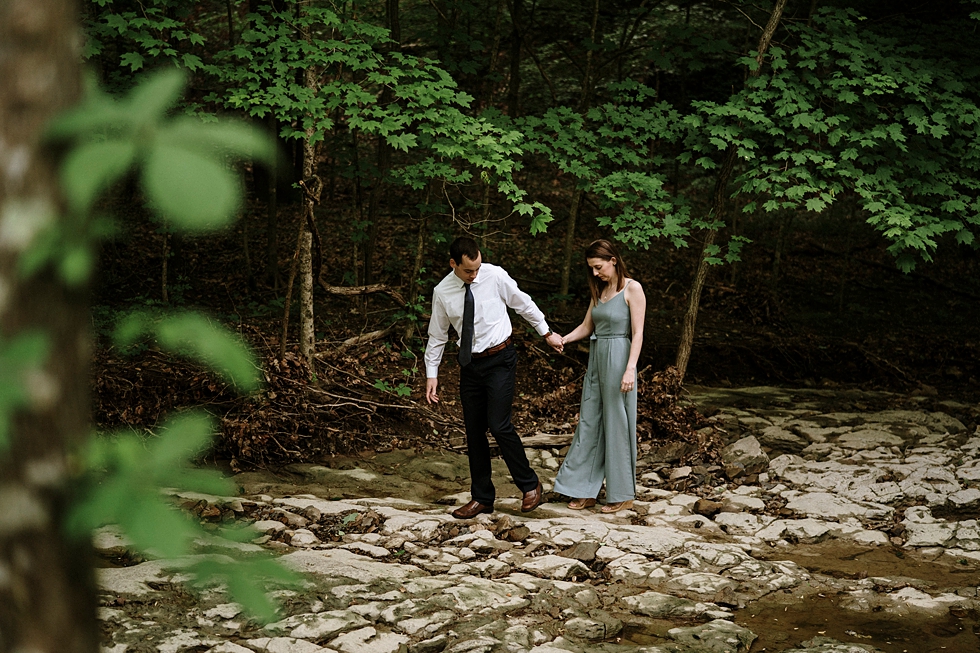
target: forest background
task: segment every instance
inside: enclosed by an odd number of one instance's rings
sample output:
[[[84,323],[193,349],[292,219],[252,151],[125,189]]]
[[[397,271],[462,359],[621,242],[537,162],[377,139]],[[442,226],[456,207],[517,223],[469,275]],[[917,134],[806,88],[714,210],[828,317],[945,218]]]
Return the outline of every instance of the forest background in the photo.
[[[107,198],[121,229],[100,256],[93,321],[99,343],[94,374],[97,422],[104,427],[152,425],[177,405],[204,402],[222,417],[225,449],[236,461],[292,458],[390,445],[390,440],[458,441],[458,419],[451,402],[439,412],[420,406],[424,339],[430,289],[447,271],[447,242],[465,232],[480,240],[486,260],[504,265],[544,309],[559,332],[577,325],[588,301],[581,251],[596,236],[617,240],[650,298],[642,366],[649,377],[675,364],[686,383],[831,385],[859,383],[909,391],[975,394],[978,376],[975,322],[978,137],[976,3],[861,2],[558,2],[514,0],[475,2],[114,2],[96,0],[83,4],[87,63],[110,93],[125,94],[151,69],[176,66],[191,75],[182,110],[206,119],[218,114],[244,117],[278,135],[280,155],[274,166],[245,166],[247,200],[234,227],[192,240],[146,217],[137,185],[121,186]],[[131,359],[107,340],[116,316],[135,307],[198,307],[237,330],[260,350],[271,391],[242,400],[206,374],[189,371],[151,347]],[[584,353],[556,357],[517,324],[524,357],[519,420],[529,424],[572,422]],[[445,364],[442,389],[451,398],[455,379]],[[658,426],[645,419],[640,432],[651,436]]]
[[[0,9],[0,378],[0,652],[30,641],[36,650],[94,650],[97,641],[86,535],[99,523],[119,523],[143,551],[180,556],[198,535],[159,496],[160,485],[231,491],[216,478],[179,464],[208,447],[209,420],[181,409],[203,405],[220,434],[208,455],[233,469],[389,448],[460,445],[458,405],[450,399],[434,409],[419,402],[428,294],[447,269],[447,243],[462,232],[479,238],[487,260],[504,265],[545,310],[557,331],[571,330],[587,307],[583,246],[600,235],[619,241],[648,298],[639,438],[645,443],[699,435],[696,412],[671,409],[683,384],[779,384],[826,388],[852,384],[896,390],[916,401],[976,400],[980,370],[977,354],[978,78],[977,2],[598,2],[505,1],[237,2],[10,0]],[[555,355],[518,322],[522,361],[516,419],[521,429],[568,433],[574,423],[585,349]],[[235,599],[268,616],[272,608],[254,580],[281,573],[259,559],[230,570],[217,564],[194,570],[199,579],[224,582]],[[442,395],[453,397],[454,375],[444,369]],[[693,451],[710,462],[710,432]],[[261,127],[277,141],[272,144],[234,119]],[[89,438],[91,414],[108,438]],[[80,58],[91,73],[85,92],[80,87]]]

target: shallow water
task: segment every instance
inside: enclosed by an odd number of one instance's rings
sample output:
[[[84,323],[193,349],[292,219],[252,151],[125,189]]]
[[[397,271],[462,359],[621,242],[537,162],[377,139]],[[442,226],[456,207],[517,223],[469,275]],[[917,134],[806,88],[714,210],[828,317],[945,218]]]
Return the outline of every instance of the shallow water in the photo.
[[[774,653],[796,648],[803,642],[818,636],[828,637],[844,642],[874,646],[887,653],[977,653],[980,649],[980,612],[955,609],[941,616],[928,616],[918,613],[899,615],[883,611],[856,611],[840,606],[844,593],[810,593],[806,596],[781,592],[772,594],[735,612],[735,623],[752,631],[758,637],[751,646],[750,653]],[[815,573],[846,580],[871,577],[908,578],[908,584],[933,590],[953,591],[957,588],[977,588],[980,583],[980,566],[974,561],[963,561],[951,556],[928,557],[916,552],[888,546],[869,548],[835,541],[827,543],[774,548],[768,552],[754,551],[752,556],[772,560],[791,560]],[[650,619],[641,626],[627,626],[620,643],[640,645],[663,645],[669,642],[667,630],[677,626],[676,622]]]
[[[927,617],[919,615],[902,616],[880,612],[857,612],[839,607],[837,597],[815,595],[800,599],[798,603],[791,605],[758,602],[737,613],[735,621],[738,625],[748,628],[758,636],[749,651],[784,651],[816,636],[826,636],[844,642],[874,646],[888,653],[975,653],[980,650],[980,615],[976,611],[949,614],[941,617]]]

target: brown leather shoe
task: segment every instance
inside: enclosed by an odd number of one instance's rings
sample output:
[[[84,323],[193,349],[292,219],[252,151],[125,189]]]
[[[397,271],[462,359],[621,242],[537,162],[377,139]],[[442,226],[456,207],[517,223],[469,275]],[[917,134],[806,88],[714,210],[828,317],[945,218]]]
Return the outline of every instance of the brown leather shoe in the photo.
[[[535,489],[524,493],[521,508],[521,512],[529,512],[533,510],[541,504],[543,497],[543,488],[541,482],[539,481]]]
[[[451,512],[452,516],[458,519],[468,519],[473,518],[482,513],[492,513],[494,509],[492,505],[488,505],[482,504],[476,501],[470,501],[470,502]]]

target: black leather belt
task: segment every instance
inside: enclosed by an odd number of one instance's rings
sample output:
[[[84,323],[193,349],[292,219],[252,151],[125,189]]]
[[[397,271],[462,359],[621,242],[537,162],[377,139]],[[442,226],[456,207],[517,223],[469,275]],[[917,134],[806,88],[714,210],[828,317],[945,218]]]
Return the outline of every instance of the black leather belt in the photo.
[[[502,351],[511,344],[512,340],[509,336],[505,341],[495,346],[489,348],[481,352],[475,353],[472,354],[472,358],[484,358],[498,353]]]

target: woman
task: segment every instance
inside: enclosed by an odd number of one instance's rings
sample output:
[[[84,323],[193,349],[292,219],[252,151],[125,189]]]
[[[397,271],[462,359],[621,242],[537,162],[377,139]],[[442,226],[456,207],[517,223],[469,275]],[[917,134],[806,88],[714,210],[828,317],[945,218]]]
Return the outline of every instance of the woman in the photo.
[[[632,508],[635,495],[635,477],[637,450],[636,433],[636,367],[642,344],[646,299],[641,285],[629,277],[625,263],[611,242],[598,239],[588,247],[585,254],[591,273],[589,279],[591,301],[582,323],[563,338],[563,345],[591,336],[589,360],[583,387],[579,422],[571,445],[556,478],[554,491],[573,498],[568,507],[577,510],[593,506],[604,479],[606,483],[606,504],[601,510],[606,514]]]

